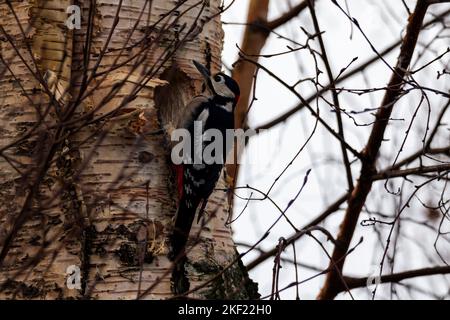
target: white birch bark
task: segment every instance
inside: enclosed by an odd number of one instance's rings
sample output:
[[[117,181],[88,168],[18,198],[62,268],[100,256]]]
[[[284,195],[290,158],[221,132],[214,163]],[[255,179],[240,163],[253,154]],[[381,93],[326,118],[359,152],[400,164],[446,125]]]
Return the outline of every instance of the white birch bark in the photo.
[[[169,251],[167,238],[172,230],[176,199],[168,158],[170,152],[165,134],[152,134],[163,128],[169,128],[183,112],[185,103],[200,90],[201,80],[190,61],[194,59],[209,65],[213,71],[219,71],[223,34],[218,13],[220,1],[184,1],[106,0],[96,1],[95,9],[90,1],[13,1],[11,6],[0,0],[1,24],[5,31],[2,37],[0,52],[4,63],[0,63],[0,149],[20,138],[20,144],[7,149],[0,161],[0,246],[6,256],[0,267],[0,298],[62,298],[129,299],[159,299],[171,297]],[[240,263],[236,263],[222,274],[215,276],[237,258],[230,228],[225,225],[228,207],[225,193],[217,190],[211,198],[207,210],[213,216],[201,231],[199,238],[189,244],[187,275],[191,289],[204,286],[189,295],[200,298],[255,298],[256,291]],[[67,17],[66,8],[72,4],[81,6],[82,29],[70,31],[65,24]],[[80,289],[68,289],[66,269],[71,266],[80,270]],[[46,77],[47,87],[34,78],[38,72]],[[190,236],[195,239],[201,227],[195,224]],[[24,60],[17,53],[5,34],[10,35]],[[25,33],[25,40],[11,8],[16,14]],[[29,137],[21,138],[35,126],[39,128]],[[162,59],[167,50],[173,53]],[[28,52],[27,43],[31,46],[32,55]],[[54,97],[53,103],[49,98],[49,91]]]

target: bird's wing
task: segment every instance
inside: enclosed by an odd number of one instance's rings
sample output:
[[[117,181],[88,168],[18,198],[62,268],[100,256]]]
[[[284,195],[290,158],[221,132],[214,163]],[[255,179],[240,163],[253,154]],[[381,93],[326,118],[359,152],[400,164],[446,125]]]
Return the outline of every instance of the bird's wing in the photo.
[[[186,106],[185,109],[185,114],[182,118],[181,123],[179,123],[178,128],[183,128],[187,129],[191,126],[193,121],[198,118],[208,105],[209,101],[208,97],[202,95],[194,97]]]

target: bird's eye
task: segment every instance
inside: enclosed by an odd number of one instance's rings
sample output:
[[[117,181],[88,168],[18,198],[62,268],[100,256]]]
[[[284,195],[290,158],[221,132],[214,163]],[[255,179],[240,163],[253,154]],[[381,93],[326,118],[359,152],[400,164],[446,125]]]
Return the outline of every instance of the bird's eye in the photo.
[[[220,75],[215,75],[214,78],[215,81],[220,83],[224,81],[224,78]]]

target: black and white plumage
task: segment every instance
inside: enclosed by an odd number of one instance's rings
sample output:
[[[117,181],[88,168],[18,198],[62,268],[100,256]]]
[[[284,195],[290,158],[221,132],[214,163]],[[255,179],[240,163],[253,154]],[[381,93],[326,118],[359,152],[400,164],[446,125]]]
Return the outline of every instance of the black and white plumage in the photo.
[[[212,129],[216,129],[221,133],[223,150],[218,151],[222,154],[215,155],[214,159],[221,158],[220,163],[207,163],[204,158],[200,163],[194,164],[194,152],[192,152],[190,159],[175,167],[176,178],[179,200],[174,229],[171,239],[172,250],[171,255],[172,259],[183,256],[190,230],[196,214],[199,220],[208,199],[214,189],[219,178],[228,153],[226,140],[226,129],[234,129],[234,109],[239,98],[239,88],[236,82],[230,77],[220,72],[212,76],[204,66],[194,61],[196,67],[205,79],[206,89],[203,95],[195,97],[186,108],[191,111],[181,126],[189,131],[191,139],[191,150],[200,150],[202,154],[205,147],[207,147],[210,141],[202,141],[201,148],[195,146],[196,142],[200,137],[194,135],[194,127],[195,121],[202,126],[202,132]]]

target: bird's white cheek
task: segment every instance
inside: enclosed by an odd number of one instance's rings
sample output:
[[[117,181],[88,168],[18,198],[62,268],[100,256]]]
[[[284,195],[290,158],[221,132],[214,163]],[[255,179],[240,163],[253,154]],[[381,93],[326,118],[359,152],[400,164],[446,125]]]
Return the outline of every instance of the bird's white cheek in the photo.
[[[230,98],[234,98],[234,95],[232,91],[225,85],[221,83],[219,83],[213,82],[214,91],[220,96]]]

